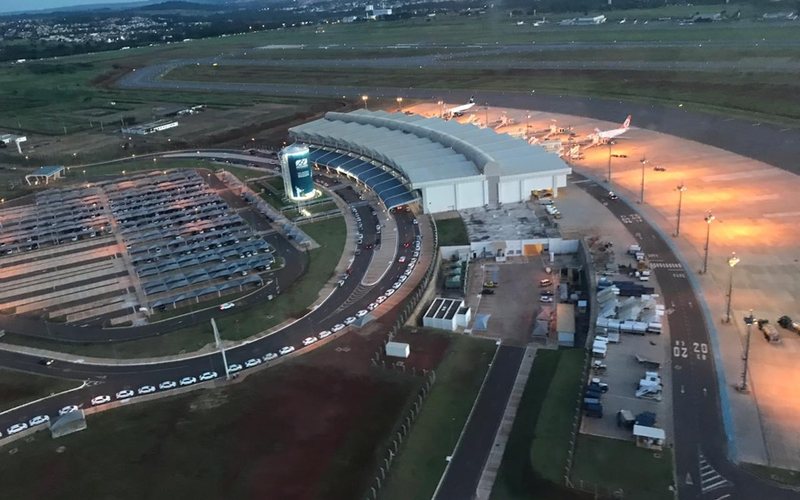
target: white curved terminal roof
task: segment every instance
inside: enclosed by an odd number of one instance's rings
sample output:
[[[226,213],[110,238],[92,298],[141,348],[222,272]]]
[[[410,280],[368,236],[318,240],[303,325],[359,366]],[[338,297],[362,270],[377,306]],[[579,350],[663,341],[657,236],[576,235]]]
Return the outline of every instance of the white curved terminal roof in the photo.
[[[289,132],[295,140],[343,149],[362,154],[398,169],[408,178],[415,189],[425,184],[475,177],[482,178],[486,176],[549,175],[567,173],[571,170],[559,157],[523,140],[472,125],[421,116],[360,109],[349,113],[329,112],[321,119],[290,128]]]

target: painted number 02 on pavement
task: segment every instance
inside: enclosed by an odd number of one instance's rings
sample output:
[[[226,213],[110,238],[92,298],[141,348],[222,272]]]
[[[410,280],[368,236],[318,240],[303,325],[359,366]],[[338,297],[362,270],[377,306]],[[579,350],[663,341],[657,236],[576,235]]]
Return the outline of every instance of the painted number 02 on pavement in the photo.
[[[699,360],[706,360],[708,356],[709,352],[707,343],[695,342],[688,343],[681,340],[676,340],[673,349],[673,357],[684,359],[688,359],[690,355]]]

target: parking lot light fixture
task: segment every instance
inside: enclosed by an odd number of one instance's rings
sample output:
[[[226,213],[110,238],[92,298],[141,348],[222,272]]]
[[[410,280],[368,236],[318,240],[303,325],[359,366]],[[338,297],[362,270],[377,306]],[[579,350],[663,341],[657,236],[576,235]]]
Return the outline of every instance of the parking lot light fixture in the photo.
[[[746,326],[746,333],[745,350],[742,357],[743,361],[743,367],[740,384],[736,387],[738,391],[747,393],[749,390],[747,382],[749,355],[750,342],[752,326],[755,321],[752,310],[752,308],[748,315],[744,319]]]
[[[399,96],[396,99],[398,106],[398,112],[401,112],[402,110],[402,106],[403,98]]]
[[[727,301],[725,322],[730,324],[731,318],[731,304],[732,300],[733,278],[734,267],[740,262],[740,260],[734,251],[728,259],[728,264],[730,269],[728,289],[727,296]]]
[[[640,199],[640,204],[644,203],[645,176],[645,167],[648,161],[645,157],[642,157],[640,161],[641,165],[641,176]]]
[[[707,270],[708,256],[709,252],[710,238],[710,228],[712,223],[716,219],[714,215],[709,211],[704,219],[707,224],[706,240],[705,242],[704,253],[703,266],[701,274],[706,274]]]
[[[675,237],[679,236],[681,216],[682,201],[682,197],[683,193],[687,189],[683,183],[682,183],[676,188],[679,193],[679,197],[677,215],[677,222],[676,226]]]
[[[367,102],[369,97],[366,95],[362,95],[361,98],[364,104],[364,109],[368,109]]]

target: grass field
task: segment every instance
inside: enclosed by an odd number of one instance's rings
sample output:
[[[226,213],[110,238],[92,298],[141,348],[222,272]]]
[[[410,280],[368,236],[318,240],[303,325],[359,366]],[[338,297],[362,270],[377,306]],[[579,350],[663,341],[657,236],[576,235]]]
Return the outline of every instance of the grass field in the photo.
[[[436,370],[437,379],[408,437],[401,447],[380,497],[385,500],[403,500],[413,498],[431,498],[446,465],[445,457],[451,454],[480,388],[496,347],[493,341],[457,335],[452,338],[448,354]]]
[[[588,435],[579,435],[574,460],[572,475],[572,483],[580,487],[583,480],[583,488],[592,491],[597,486],[600,492],[607,493],[622,491],[625,499],[638,500],[669,500],[674,498],[674,494],[668,489],[672,482],[672,452],[668,449],[660,452],[656,452],[636,447],[632,441],[624,441]]]
[[[326,84],[362,87],[377,87],[517,91],[521,89],[534,89],[541,92],[586,95],[663,103],[680,104],[690,109],[752,115],[771,122],[800,123],[800,102],[793,97],[800,94],[800,83],[791,73],[747,72],[733,70],[716,72],[652,70],[648,71],[622,70],[541,70],[521,68],[495,69],[481,69],[477,60],[474,69],[456,68],[326,68]],[[215,68],[185,66],[170,72],[170,77],[178,80],[289,83],[304,77],[312,81],[318,70],[314,68],[242,66],[222,66]]]
[[[437,220],[436,221],[436,225],[438,236],[439,246],[466,245],[470,243],[465,225],[461,217]]]
[[[219,318],[217,322],[222,337],[227,340],[241,340],[277,325],[289,318],[298,317],[308,312],[308,307],[317,299],[320,288],[332,274],[343,250],[346,236],[344,218],[338,217],[304,225],[303,230],[323,246],[308,253],[309,261],[308,270],[296,283],[282,291],[281,295],[260,307],[254,307]],[[87,356],[115,358],[133,358],[162,356],[195,351],[213,342],[213,332],[210,325],[205,324],[174,331],[164,335],[127,342],[92,344],[61,343],[9,334],[2,338],[1,342]]]
[[[531,464],[534,471],[544,479],[554,483],[563,482],[565,465],[568,455],[570,433],[572,429],[574,417],[577,411],[577,400],[581,383],[580,378],[584,360],[584,351],[580,349],[559,351],[558,365],[554,373],[537,420],[531,447]]]
[[[522,500],[531,498],[533,493],[548,495],[540,498],[575,498],[575,494],[563,489],[563,470],[577,391],[576,369],[583,360],[581,350],[538,350],[521,399],[491,496],[492,500]]]
[[[60,379],[3,369],[0,369],[0,412],[37,399],[79,386],[81,382]]]
[[[319,498],[349,500],[360,497],[375,466],[374,444],[384,437],[419,384],[419,378],[387,371],[356,373],[340,367],[323,367],[297,360],[248,377],[245,383],[120,408],[88,417],[88,430],[53,441],[46,432],[36,434],[33,439],[14,443],[17,453],[0,450],[0,474],[4,498],[113,498],[117,499],[170,498]]]

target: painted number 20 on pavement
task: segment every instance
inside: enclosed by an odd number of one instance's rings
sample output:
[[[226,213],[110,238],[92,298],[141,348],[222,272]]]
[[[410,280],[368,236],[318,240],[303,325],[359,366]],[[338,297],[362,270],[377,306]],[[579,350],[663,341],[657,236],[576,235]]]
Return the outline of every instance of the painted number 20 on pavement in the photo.
[[[709,352],[707,343],[693,342],[690,345],[681,340],[676,340],[673,349],[673,356],[676,358],[680,358],[687,359],[691,354],[699,360],[706,360]]]

